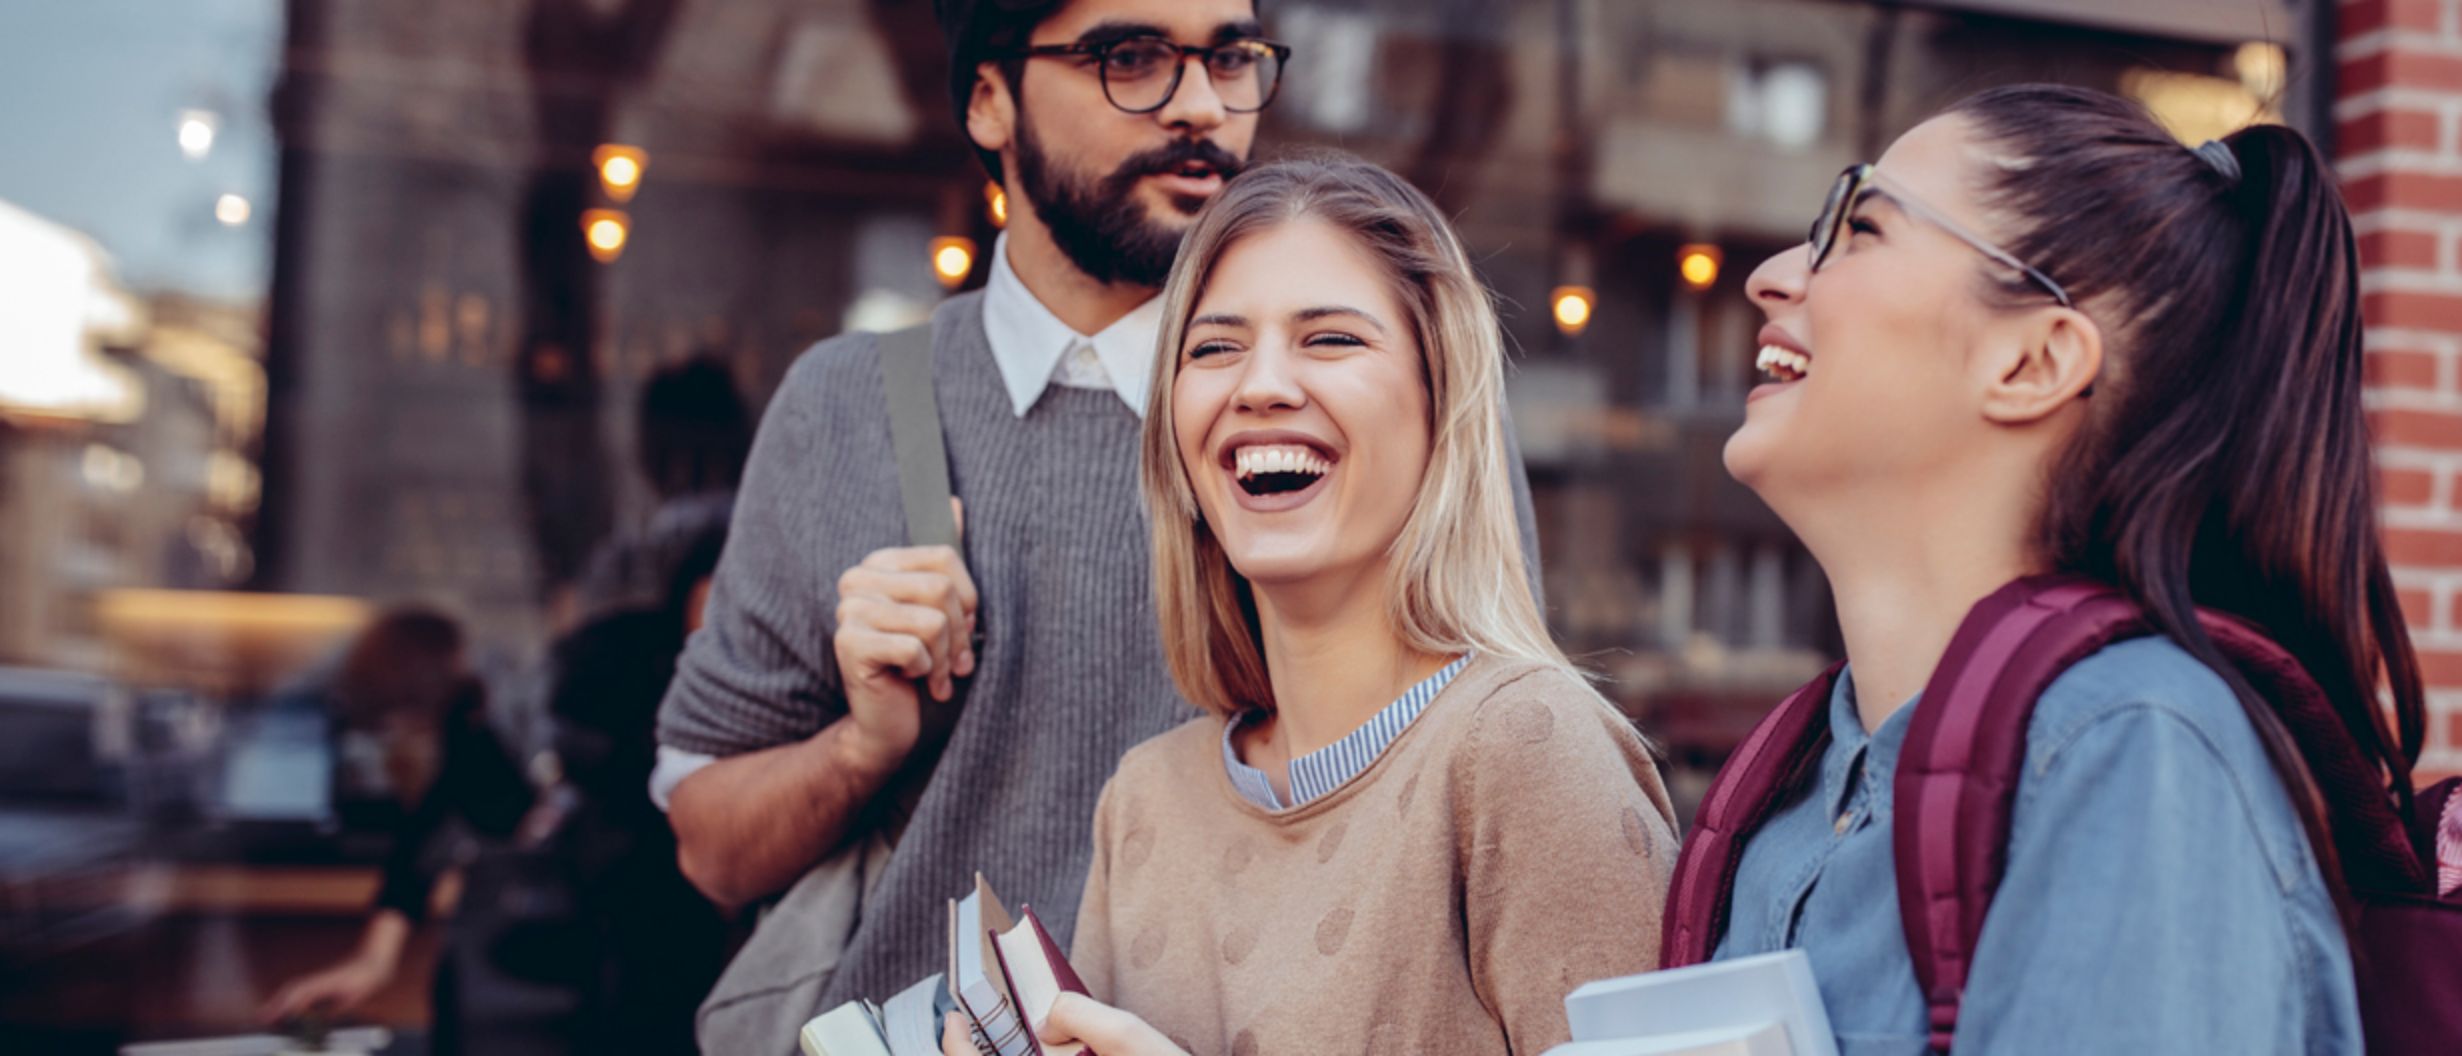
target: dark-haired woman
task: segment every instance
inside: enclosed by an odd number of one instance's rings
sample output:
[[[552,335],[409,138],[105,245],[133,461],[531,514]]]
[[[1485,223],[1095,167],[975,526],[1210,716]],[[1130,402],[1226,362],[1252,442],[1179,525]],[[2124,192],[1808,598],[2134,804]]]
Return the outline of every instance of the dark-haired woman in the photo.
[[[2343,732],[2391,783],[2405,784],[2421,721],[2419,679],[2378,539],[2361,393],[2360,322],[2350,225],[2325,160],[2293,130],[2257,126],[2194,149],[2177,143],[2133,104],[2093,91],[2027,85],[1980,93],[1906,134],[1874,165],[1844,174],[1809,243],[1761,265],[1748,290],[1768,318],[1760,361],[1776,382],[1756,389],[1725,461],[1797,531],[1831,579],[1850,665],[1830,704],[1831,739],[1808,790],[1750,838],[1736,876],[1722,959],[1795,946],[1807,952],[1843,1053],[1923,1051],[1928,1028],[1897,905],[1890,781],[1920,690],[1971,606],[2029,572],[2077,572],[2122,586],[2168,634],[2107,647],[2066,670],[2033,711],[2005,868],[1968,977],[1954,1048],[1974,1052],[2359,1052],[2361,1044],[2349,949],[2337,914],[2330,843],[2313,842],[2277,753],[2297,754],[2257,701],[2244,706],[2192,612],[2200,604],[2246,617],[2295,654],[2353,720]],[[2400,737],[2371,706],[2386,684]]]
[[[347,724],[375,731],[384,749],[384,771],[404,810],[395,823],[370,918],[354,951],[337,963],[287,982],[259,1011],[267,1025],[324,1015],[346,1016],[391,984],[401,966],[407,943],[430,909],[431,895],[444,870],[431,847],[457,820],[491,839],[510,837],[536,801],[532,785],[487,720],[485,688],[468,667],[463,630],[449,616],[412,604],[387,610],[361,632],[345,655],[333,689],[339,718]],[[460,1026],[455,999],[460,990],[449,960],[442,963],[432,990],[436,1003],[434,1047],[440,1054],[460,1051]]]

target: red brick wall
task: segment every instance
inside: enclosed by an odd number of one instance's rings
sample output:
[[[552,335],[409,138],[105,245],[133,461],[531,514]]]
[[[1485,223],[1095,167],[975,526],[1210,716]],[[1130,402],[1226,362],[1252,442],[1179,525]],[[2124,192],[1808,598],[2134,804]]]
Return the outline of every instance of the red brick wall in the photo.
[[[2430,689],[2430,749],[2421,762],[2424,772],[2462,772],[2462,219],[2462,0],[2343,0],[2338,9],[2335,151],[2359,239],[2367,335],[2370,403],[2379,453],[2388,548]]]

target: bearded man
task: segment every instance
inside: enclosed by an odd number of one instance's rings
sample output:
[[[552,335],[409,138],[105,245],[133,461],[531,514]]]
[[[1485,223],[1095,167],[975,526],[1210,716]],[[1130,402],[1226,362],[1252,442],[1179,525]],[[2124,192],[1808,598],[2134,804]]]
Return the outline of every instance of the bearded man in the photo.
[[[652,796],[669,810],[685,875],[721,905],[776,904],[701,1013],[704,1051],[746,1051],[742,1026],[712,1031],[732,1013],[785,999],[801,1008],[760,1011],[759,1050],[791,1052],[800,1020],[853,997],[885,998],[945,964],[947,898],[970,891],[978,869],[1068,941],[1091,851],[1091,817],[1100,788],[1124,750],[1188,717],[1164,669],[1148,592],[1148,542],[1136,486],[1138,445],[1164,282],[1179,240],[1205,202],[1241,169],[1290,49],[1262,38],[1252,0],[940,0],[956,116],[1013,205],[984,290],[947,299],[932,316],[932,383],[963,528],[960,546],[908,547],[876,334],[850,333],[818,343],[792,366],[761,422],[701,628],[691,639],[661,709]],[[881,833],[896,828],[895,847],[869,869],[856,915],[796,911],[818,864]],[[945,730],[924,717],[955,712]]]

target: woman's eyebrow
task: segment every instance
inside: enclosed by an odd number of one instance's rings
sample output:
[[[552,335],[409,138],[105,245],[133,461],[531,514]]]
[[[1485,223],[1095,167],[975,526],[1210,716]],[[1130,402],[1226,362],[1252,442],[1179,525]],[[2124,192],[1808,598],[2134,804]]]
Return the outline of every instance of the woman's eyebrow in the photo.
[[[1246,317],[1235,314],[1223,313],[1210,313],[1190,319],[1188,328],[1193,329],[1200,326],[1215,325],[1244,328],[1250,325]]]
[[[1903,213],[1907,211],[1900,201],[1881,188],[1874,186],[1866,186],[1850,206],[1851,211],[1860,210],[1870,204],[1876,203],[1893,211]]]
[[[1389,333],[1386,325],[1372,314],[1360,309],[1336,305],[1306,307],[1291,314],[1293,322],[1308,323],[1331,317],[1344,317],[1355,318],[1365,322],[1381,333]]]

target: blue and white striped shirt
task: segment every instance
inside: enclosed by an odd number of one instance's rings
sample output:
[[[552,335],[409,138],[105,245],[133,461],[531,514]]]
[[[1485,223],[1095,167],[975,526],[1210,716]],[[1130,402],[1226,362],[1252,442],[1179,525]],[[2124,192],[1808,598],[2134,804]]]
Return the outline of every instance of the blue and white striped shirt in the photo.
[[[1223,760],[1233,786],[1251,803],[1265,810],[1295,809],[1337,789],[1367,769],[1472,659],[1466,654],[1405,691],[1401,696],[1353,732],[1330,745],[1288,763],[1288,782],[1295,802],[1283,804],[1266,773],[1241,761],[1234,746],[1234,733],[1264,713],[1256,711],[1246,712],[1226,724],[1222,744]]]

